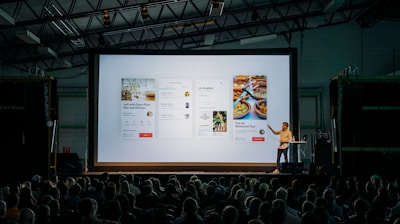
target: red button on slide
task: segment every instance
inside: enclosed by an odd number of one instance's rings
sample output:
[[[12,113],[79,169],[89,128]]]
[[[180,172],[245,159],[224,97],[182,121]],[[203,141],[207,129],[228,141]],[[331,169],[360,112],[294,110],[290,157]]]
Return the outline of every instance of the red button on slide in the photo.
[[[252,141],[255,142],[264,142],[265,140],[265,138],[263,137],[252,137]]]
[[[151,138],[153,136],[152,133],[139,133],[139,137],[142,138]]]

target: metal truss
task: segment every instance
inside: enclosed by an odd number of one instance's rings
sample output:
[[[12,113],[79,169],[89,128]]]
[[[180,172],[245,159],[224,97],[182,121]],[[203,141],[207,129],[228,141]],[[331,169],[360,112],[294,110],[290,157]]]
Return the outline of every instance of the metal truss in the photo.
[[[211,13],[212,7],[209,0],[180,0],[146,1],[117,0],[113,1],[97,0],[37,0],[33,1],[25,0],[5,0],[0,3],[0,8],[16,20],[14,25],[0,24],[0,60],[21,70],[28,71],[33,67],[38,67],[46,71],[74,67],[84,66],[88,64],[88,54],[91,49],[102,48],[123,49],[158,50],[174,50],[199,48],[238,41],[242,39],[272,34],[283,35],[289,43],[292,33],[312,29],[346,23],[362,18],[370,18],[365,15],[374,5],[374,1],[366,0],[344,0],[340,1],[314,0],[224,0],[221,16]],[[40,38],[40,44],[29,44],[16,37],[16,30],[28,30]],[[51,57],[38,51],[38,47],[48,47],[57,53]],[[103,21],[104,10],[107,10],[111,23],[107,26]],[[147,7],[149,16],[144,18],[140,15],[144,3]],[[360,25],[366,26],[366,21],[359,21]],[[331,3],[343,2],[338,6]],[[369,26],[373,25],[370,21]]]

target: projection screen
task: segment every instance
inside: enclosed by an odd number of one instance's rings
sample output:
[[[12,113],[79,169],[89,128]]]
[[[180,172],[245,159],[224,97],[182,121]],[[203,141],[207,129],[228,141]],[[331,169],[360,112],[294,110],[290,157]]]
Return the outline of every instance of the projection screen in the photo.
[[[297,125],[297,58],[295,49],[272,49],[266,50],[180,51],[97,50],[90,53],[90,76],[89,93],[90,97],[89,114],[89,164],[91,169],[112,167],[118,170],[134,167],[148,170],[181,168],[198,170],[213,167],[261,167],[275,164],[279,136],[273,134],[267,127],[268,123],[276,130],[280,129],[283,121],[289,121],[292,132],[296,133]]]

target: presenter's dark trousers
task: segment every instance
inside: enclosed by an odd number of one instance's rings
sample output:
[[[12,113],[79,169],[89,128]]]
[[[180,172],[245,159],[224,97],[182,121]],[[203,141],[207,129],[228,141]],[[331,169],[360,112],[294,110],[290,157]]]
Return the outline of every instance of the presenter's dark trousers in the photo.
[[[284,156],[284,159],[287,164],[288,160],[288,148],[284,149],[279,149],[278,147],[277,160],[277,169],[280,169],[281,168],[280,159],[283,153]]]

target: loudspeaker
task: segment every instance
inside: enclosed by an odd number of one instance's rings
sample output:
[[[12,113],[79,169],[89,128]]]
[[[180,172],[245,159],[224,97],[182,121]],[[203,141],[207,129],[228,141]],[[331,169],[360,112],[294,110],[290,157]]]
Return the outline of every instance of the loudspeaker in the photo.
[[[324,139],[319,139],[321,140],[317,140],[317,142],[315,146],[315,165],[318,167],[322,167],[330,165],[332,162],[332,151],[331,147],[332,147],[331,143]]]
[[[299,173],[303,172],[304,168],[304,163],[302,162],[298,163],[288,162],[283,162],[285,163],[281,163],[281,168],[280,172],[283,173]]]

